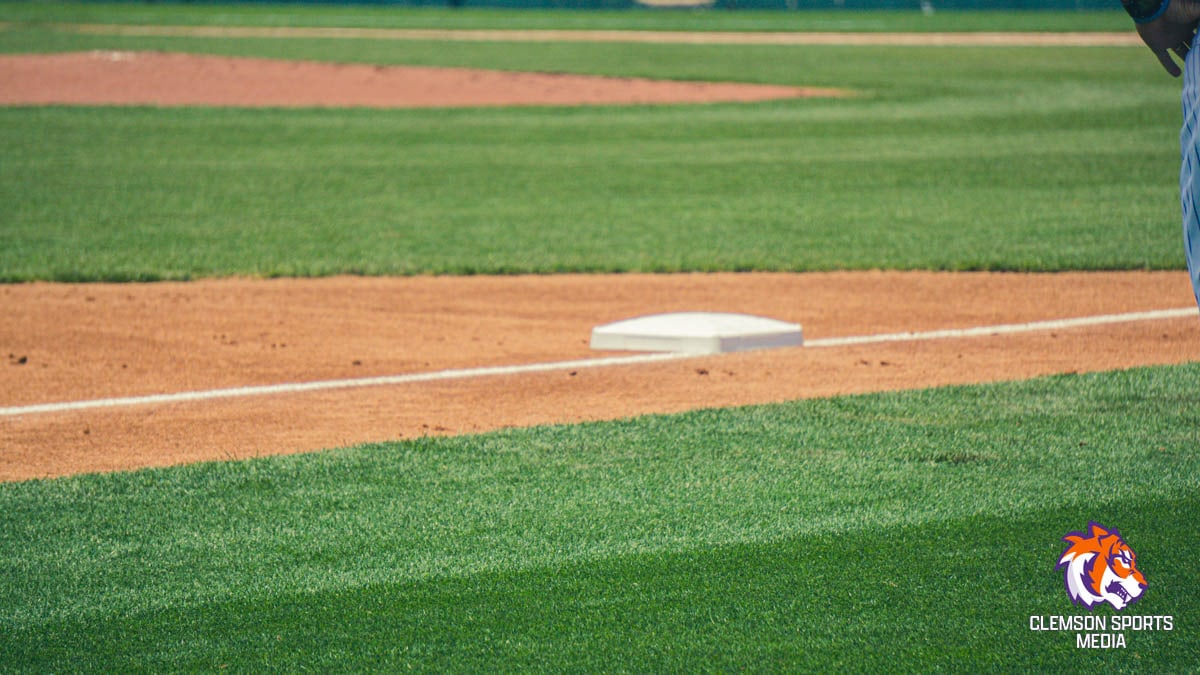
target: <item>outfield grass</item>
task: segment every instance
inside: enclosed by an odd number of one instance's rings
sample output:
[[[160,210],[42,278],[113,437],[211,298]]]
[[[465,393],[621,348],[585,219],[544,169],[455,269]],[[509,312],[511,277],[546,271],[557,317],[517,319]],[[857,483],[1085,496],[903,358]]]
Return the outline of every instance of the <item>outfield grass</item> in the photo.
[[[1129,31],[1129,17],[1118,7],[1106,12],[1036,11],[938,11],[929,16],[917,11],[768,11],[644,10],[632,11],[510,10],[469,7],[456,10],[435,7],[348,6],[335,4],[273,3],[214,4],[206,3],[102,2],[50,2],[1,0],[0,20],[33,24],[56,23],[90,23],[132,25],[271,26],[386,28],[648,30],[727,31],[851,31],[872,32],[1023,31],[1046,32],[1081,31]]]
[[[1181,268],[1177,183],[1178,86],[1145,50],[1128,48],[945,48],[459,43],[359,40],[251,40],[82,36],[21,24],[0,32],[0,53],[94,49],[153,49],[391,64],[417,64],[849,87],[859,94],[848,101],[811,100],[739,105],[431,111],[164,110],[149,108],[11,108],[0,110],[0,280],[129,280],[244,275],[282,275],[559,272],[566,271],[809,270],[874,268],[1031,270]],[[112,13],[120,20],[135,10],[166,20],[189,16],[221,17],[220,8],[135,6]],[[19,15],[30,6],[2,4],[0,16]],[[266,9],[244,8],[246,16],[267,17]]]
[[[648,671],[1026,669],[1184,671],[1200,658],[1193,590],[1200,574],[1197,558],[1200,420],[1194,388],[1200,369],[1196,365],[813,401],[368,446],[319,454],[0,485],[0,646],[9,667],[34,671],[397,669],[415,667],[442,672],[525,668]],[[1091,519],[1122,530],[1151,586],[1129,613],[1174,616],[1174,632],[1128,633],[1128,648],[1110,652],[1076,650],[1074,633],[1032,633],[1029,616],[1075,614],[1055,567],[1066,532],[1084,528]]]

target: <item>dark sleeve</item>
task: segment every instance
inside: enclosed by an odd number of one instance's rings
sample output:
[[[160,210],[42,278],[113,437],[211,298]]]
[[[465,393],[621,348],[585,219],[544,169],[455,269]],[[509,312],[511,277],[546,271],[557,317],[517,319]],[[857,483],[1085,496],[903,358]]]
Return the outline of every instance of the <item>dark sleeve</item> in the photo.
[[[1154,20],[1160,17],[1166,10],[1170,4],[1170,0],[1122,0],[1123,6],[1128,13],[1136,23],[1146,23]]]

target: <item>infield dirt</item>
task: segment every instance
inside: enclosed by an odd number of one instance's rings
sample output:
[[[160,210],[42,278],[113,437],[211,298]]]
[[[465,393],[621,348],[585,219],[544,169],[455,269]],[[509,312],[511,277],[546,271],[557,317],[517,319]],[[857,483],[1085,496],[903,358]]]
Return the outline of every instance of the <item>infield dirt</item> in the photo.
[[[803,324],[806,339],[993,325],[1190,306],[1190,288],[1183,272],[1023,274],[850,272],[846,273],[280,279],[228,279],[185,283],[64,285],[42,283],[0,287],[7,320],[0,325],[0,406],[4,406],[434,371],[481,366],[529,364],[610,355],[589,350],[590,329],[598,324],[642,314],[699,309],[755,314]],[[391,439],[478,432],[505,427],[576,422],[852,393],[1016,379],[1055,373],[1095,371],[1200,360],[1200,319],[1190,317],[1024,334],[825,348],[795,348],[714,356],[659,363],[221,400],[30,415],[0,418],[0,480],[12,480],[307,451]]]

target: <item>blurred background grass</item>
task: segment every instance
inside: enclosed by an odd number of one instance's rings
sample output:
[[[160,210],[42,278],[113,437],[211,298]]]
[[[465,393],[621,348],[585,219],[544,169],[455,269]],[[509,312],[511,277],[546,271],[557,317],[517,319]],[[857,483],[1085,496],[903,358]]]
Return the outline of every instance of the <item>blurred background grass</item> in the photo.
[[[0,33],[0,52],[140,49],[369,63],[459,66],[625,76],[846,87],[857,95],[843,100],[813,99],[754,104],[386,111],[8,107],[0,111],[0,280],[146,280],[238,275],[279,275],[846,269],[874,268],[1027,270],[1181,268],[1177,195],[1178,86],[1142,48],[795,47],[305,39],[211,39],[76,35],[33,22],[26,4],[0,4],[0,19],[18,20]],[[112,20],[218,21],[229,7],[120,5]],[[97,20],[100,11],[89,5],[49,6],[40,19]],[[386,25],[420,24],[437,12],[366,10]],[[275,22],[267,8],[237,7],[244,24]],[[295,7],[307,24],[328,25],[342,15]],[[578,12],[532,14],[535,25],[554,17],[574,26]],[[1017,15],[1027,27],[1056,15]],[[714,29],[739,16],[712,12]],[[479,23],[520,15],[480,12]],[[445,12],[449,26],[474,14]]]

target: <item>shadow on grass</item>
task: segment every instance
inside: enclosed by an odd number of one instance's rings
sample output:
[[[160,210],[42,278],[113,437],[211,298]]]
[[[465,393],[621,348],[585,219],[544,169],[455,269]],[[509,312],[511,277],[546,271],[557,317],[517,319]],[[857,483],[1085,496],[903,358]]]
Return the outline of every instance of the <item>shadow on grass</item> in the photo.
[[[245,600],[44,626],[0,640],[11,666],[33,670],[350,669],[665,671],[806,670],[1059,669],[1098,666],[1180,671],[1194,665],[1200,640],[1190,629],[1184,594],[1200,576],[1200,566],[1180,541],[1197,541],[1199,496],[1176,500],[1040,511],[1022,518],[978,517],[944,523],[676,552],[654,552],[562,566]],[[1077,651],[1075,633],[1030,631],[1030,616],[1081,614],[1068,600],[1056,564],[1067,531],[1083,528],[1090,519],[1122,529],[1151,585],[1143,599],[1125,614],[1174,615],[1175,631],[1126,633],[1126,649]]]

